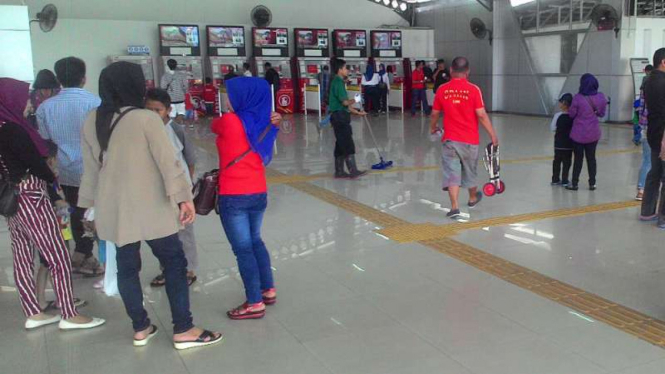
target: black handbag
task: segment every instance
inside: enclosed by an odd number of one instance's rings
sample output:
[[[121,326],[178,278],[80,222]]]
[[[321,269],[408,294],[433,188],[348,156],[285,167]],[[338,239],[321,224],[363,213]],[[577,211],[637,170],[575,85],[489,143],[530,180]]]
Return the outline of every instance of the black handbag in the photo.
[[[18,186],[4,177],[0,177],[0,215],[9,218],[13,216],[17,213],[18,209],[18,202],[19,190]]]

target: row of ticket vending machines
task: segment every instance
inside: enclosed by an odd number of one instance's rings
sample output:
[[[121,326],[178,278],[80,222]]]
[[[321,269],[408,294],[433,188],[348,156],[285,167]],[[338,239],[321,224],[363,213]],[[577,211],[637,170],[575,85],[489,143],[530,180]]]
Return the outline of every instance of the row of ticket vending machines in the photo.
[[[224,85],[224,77],[233,70],[238,75],[242,74],[244,64],[249,62],[253,76],[261,77],[265,76],[264,65],[268,61],[280,76],[280,87],[274,98],[275,109],[283,114],[315,112],[321,115],[326,111],[322,102],[320,74],[325,66],[331,66],[329,31],[325,29],[295,29],[293,33],[295,41],[295,57],[289,57],[289,34],[287,28],[252,28],[251,48],[254,56],[248,59],[244,26],[206,26],[207,54],[205,60],[201,55],[201,46],[198,25],[159,25],[160,45],[159,69],[155,69],[155,62],[152,56],[146,55],[111,56],[108,62],[127,61],[141,65],[146,79],[146,88],[159,87],[159,79],[165,70],[167,61],[174,58],[178,63],[178,69],[186,72],[190,79],[190,97],[203,97],[204,77],[210,77],[213,83],[219,90],[219,98],[215,104],[215,114],[224,111],[227,98]],[[423,60],[432,70],[436,70],[436,58],[402,58],[402,36],[400,30],[370,30],[370,42],[368,47],[366,30],[332,30],[333,57],[345,59],[350,71],[347,87],[350,97],[362,91],[361,80],[368,64],[383,64],[393,72],[388,102],[389,108],[403,111],[410,108],[411,90],[411,73],[415,68],[415,61]],[[433,91],[429,88],[428,93],[431,103]]]

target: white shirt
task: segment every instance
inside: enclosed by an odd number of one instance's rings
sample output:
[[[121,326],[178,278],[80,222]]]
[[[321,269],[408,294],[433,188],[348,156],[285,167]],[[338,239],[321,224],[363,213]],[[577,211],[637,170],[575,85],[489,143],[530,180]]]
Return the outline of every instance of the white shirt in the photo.
[[[180,163],[185,174],[190,184],[192,184],[191,177],[183,154],[184,146],[173,129],[170,124],[165,125],[166,130],[170,140],[176,152],[176,157]]]
[[[363,74],[361,82],[362,85],[370,86],[374,86],[379,84],[380,80],[379,75],[378,73],[374,73],[371,80],[367,81],[365,75]]]
[[[557,122],[559,118],[563,113],[561,112],[557,112],[553,117],[553,118],[550,124],[550,128],[551,132],[556,132],[557,124]]]
[[[251,71],[248,70],[244,72],[243,75],[243,76],[248,77],[252,77],[252,75]]]

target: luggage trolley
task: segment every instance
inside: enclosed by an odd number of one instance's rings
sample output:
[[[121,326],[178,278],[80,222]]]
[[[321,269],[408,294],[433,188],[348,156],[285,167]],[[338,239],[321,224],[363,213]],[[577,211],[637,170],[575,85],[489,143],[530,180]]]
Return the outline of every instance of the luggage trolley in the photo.
[[[485,147],[485,153],[483,157],[483,162],[486,170],[488,171],[490,179],[483,187],[483,191],[486,196],[493,196],[496,194],[502,194],[505,190],[505,184],[500,178],[500,161],[499,146],[495,146],[491,143]]]

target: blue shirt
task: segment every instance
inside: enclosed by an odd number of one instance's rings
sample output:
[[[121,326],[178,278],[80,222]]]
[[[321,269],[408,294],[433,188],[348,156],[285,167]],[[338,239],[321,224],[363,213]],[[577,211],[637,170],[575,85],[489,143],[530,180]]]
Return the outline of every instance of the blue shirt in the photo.
[[[40,134],[45,140],[50,140],[58,146],[57,160],[58,164],[58,180],[61,185],[79,187],[83,170],[83,164],[81,150],[81,132],[85,121],[90,112],[98,107],[101,103],[100,98],[81,88],[64,88],[55,96],[43,102],[39,107],[36,114]]]

